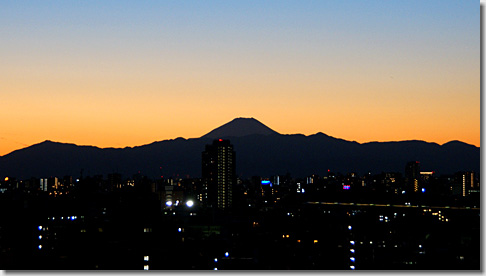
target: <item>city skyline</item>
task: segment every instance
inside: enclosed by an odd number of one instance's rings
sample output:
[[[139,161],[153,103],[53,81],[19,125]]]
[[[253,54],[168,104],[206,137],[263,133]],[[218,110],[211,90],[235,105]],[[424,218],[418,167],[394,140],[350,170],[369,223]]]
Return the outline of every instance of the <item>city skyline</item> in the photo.
[[[480,269],[480,175],[472,171],[460,171],[447,175],[440,175],[432,171],[424,171],[419,161],[406,162],[405,174],[398,172],[367,173],[360,175],[354,172],[338,173],[329,170],[303,177],[293,177],[290,173],[267,176],[236,177],[235,170],[238,165],[234,156],[246,152],[240,145],[236,152],[229,140],[206,138],[204,142],[191,149],[199,153],[197,160],[203,171],[202,178],[180,177],[149,177],[141,172],[125,176],[118,172],[92,175],[81,172],[81,176],[52,174],[48,177],[30,177],[23,180],[12,177],[0,178],[0,203],[8,212],[1,212],[0,265],[5,270],[112,270],[172,270],[198,271],[219,270],[313,270],[377,270],[395,271],[404,270],[471,271]]]
[[[57,2],[5,1],[0,4],[0,32],[4,38],[0,50],[0,88],[2,92],[0,156],[45,140],[105,147],[137,146],[168,139],[199,137],[236,117],[255,117],[280,133],[309,135],[322,132],[334,137],[356,142],[418,140],[442,144],[455,139],[480,147],[480,71],[479,10],[476,2],[431,1],[379,2],[354,3],[348,2],[205,2],[143,2],[119,1],[71,3]]]

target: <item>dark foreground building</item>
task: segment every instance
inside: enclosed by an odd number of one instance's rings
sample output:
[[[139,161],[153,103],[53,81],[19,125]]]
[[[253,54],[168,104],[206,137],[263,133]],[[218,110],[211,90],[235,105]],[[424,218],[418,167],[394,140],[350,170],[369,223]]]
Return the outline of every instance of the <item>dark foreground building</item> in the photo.
[[[229,140],[217,139],[210,145],[206,145],[206,149],[202,154],[202,174],[204,189],[205,190],[203,201],[206,206],[216,208],[223,210],[228,209],[232,206],[233,190],[236,181],[235,166],[235,153]]]

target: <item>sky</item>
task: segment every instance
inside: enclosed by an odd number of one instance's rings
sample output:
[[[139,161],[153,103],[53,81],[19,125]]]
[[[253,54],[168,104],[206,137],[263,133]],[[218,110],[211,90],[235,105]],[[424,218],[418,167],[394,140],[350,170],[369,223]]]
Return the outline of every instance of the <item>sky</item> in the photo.
[[[197,138],[237,117],[253,117],[279,133],[311,135],[320,132],[342,139],[363,143],[373,141],[423,140],[442,144],[455,139],[480,147],[480,10],[478,1],[285,1],[45,1],[1,0],[0,5],[0,155],[46,140],[102,147],[136,146],[178,137]]]

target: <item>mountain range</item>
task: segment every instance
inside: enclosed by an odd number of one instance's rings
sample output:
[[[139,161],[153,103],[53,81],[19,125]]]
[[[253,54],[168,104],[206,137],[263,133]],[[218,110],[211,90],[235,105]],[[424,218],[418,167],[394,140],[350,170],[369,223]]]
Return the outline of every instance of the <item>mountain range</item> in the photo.
[[[480,148],[458,141],[452,141],[442,145],[417,140],[392,142],[377,142],[361,143],[335,138],[322,133],[307,136],[300,134],[280,134],[253,118],[237,118],[221,126],[198,138],[185,139],[179,138],[155,142],[143,146],[120,148],[104,148],[46,141],[10,153],[0,157],[0,175],[21,178],[59,176],[70,175],[77,177],[83,172],[84,176],[101,174],[120,173],[126,178],[138,173],[154,178],[165,177],[201,177],[201,154],[206,144],[210,144],[214,138],[230,139],[236,153],[236,172],[241,177],[282,175],[288,173],[297,177],[303,177],[313,174],[324,175],[329,170],[343,173],[352,172],[363,173],[399,172],[403,174],[407,161],[420,161],[421,170],[433,170],[440,174],[449,174],[459,171],[480,171]]]

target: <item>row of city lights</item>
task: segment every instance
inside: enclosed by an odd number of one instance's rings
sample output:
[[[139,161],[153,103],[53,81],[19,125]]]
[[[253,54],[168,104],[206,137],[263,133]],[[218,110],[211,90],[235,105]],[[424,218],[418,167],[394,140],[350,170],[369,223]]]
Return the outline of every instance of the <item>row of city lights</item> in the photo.
[[[166,201],[166,205],[167,207],[171,207],[173,205],[178,206],[180,202],[179,201],[178,199],[174,204],[171,200],[167,200],[169,201]],[[190,208],[193,207],[194,203],[194,201],[190,200],[189,200],[186,202],[186,206]]]
[[[40,231],[46,230],[42,227],[44,226],[39,225],[38,228],[39,232]],[[42,245],[38,245],[38,249],[40,250],[42,249]],[[39,235],[38,238],[40,240],[42,239],[42,235]]]
[[[356,259],[355,259],[354,255],[349,258],[352,263],[353,263],[350,267],[351,270],[355,270],[355,266],[354,264]],[[355,249],[353,248],[355,244],[355,241],[353,240],[350,241],[351,246],[350,251],[351,254],[355,254]],[[351,231],[354,228],[350,225],[348,225],[347,229]]]
[[[149,260],[149,256],[144,256],[144,261],[148,262]],[[144,270],[149,270],[149,265],[144,265]],[[227,257],[229,257],[229,252],[225,252],[224,256]],[[218,258],[214,258],[214,262],[216,263],[218,262]],[[216,266],[214,269],[214,270],[218,270]]]
[[[69,216],[67,217],[60,217],[61,221],[62,220],[65,218],[68,220],[75,220],[79,217],[75,216]],[[50,219],[54,220],[57,218],[54,217],[48,217],[48,220],[52,220]]]

